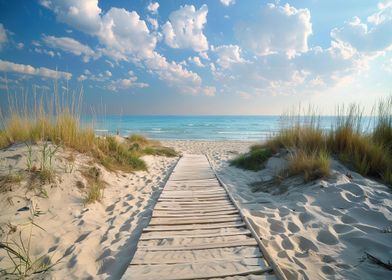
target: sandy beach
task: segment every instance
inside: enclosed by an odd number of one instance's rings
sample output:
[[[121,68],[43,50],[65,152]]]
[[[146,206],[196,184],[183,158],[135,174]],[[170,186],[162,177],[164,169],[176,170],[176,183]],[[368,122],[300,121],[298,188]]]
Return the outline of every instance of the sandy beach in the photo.
[[[271,158],[261,172],[246,171],[230,166],[228,161],[236,155],[247,151],[252,142],[224,141],[162,141],[163,145],[169,146],[184,154],[207,154],[213,166],[253,225],[268,250],[285,274],[288,279],[389,279],[392,275],[391,271],[374,264],[366,256],[366,252],[386,261],[390,260],[392,249],[391,239],[392,207],[390,190],[385,186],[348,170],[337,162],[333,162],[333,175],[327,180],[320,180],[306,184],[296,177],[283,181],[279,188],[265,187],[264,191],[252,192],[250,184],[270,181],[276,172],[285,165],[284,155]],[[33,221],[43,229],[32,226],[31,248],[33,256],[48,255],[52,262],[59,262],[44,275],[49,279],[118,279],[122,276],[133,256],[141,231],[149,222],[153,208],[167,177],[178,159],[153,156],[144,156],[149,172],[140,171],[129,174],[106,171],[102,166],[96,165],[107,184],[102,201],[87,205],[83,203],[84,192],[79,181],[84,182],[80,171],[92,164],[87,156],[62,149],[54,161],[57,172],[55,183],[45,185],[39,193],[28,188],[28,181],[12,186],[12,191],[5,191],[0,194],[0,223],[2,236],[8,235],[11,240],[17,238],[12,228],[23,229],[23,239],[27,241],[30,225],[26,225],[32,216],[30,210],[34,209]],[[15,171],[24,169],[27,153],[26,145],[14,145],[0,151],[0,155],[3,160],[1,172],[5,175],[10,165]],[[63,172],[71,152],[75,157],[73,171],[69,173]],[[7,259],[3,253],[0,258],[0,267],[7,267]]]

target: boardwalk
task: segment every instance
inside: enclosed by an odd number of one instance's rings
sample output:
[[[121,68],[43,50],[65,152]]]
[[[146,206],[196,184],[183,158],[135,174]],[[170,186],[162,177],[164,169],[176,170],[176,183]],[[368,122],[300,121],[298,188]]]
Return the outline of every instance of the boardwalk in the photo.
[[[205,155],[187,155],[181,158],[169,179],[155,207],[149,225],[144,229],[138,244],[136,253],[123,278],[140,280],[147,279],[220,279],[232,276],[236,279],[278,279],[279,271],[273,269],[261,251],[259,241],[255,239],[251,229],[241,215],[237,207],[233,203],[225,189],[219,182],[212,169]]]

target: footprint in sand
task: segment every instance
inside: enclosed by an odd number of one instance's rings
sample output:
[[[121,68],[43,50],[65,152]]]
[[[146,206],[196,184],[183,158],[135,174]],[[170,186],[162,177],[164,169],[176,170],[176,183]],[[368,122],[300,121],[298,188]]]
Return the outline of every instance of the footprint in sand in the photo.
[[[293,222],[289,222],[288,224],[288,228],[290,232],[295,233],[299,231],[301,229]]]
[[[317,238],[317,240],[325,244],[330,245],[335,245],[339,243],[339,242],[335,235],[334,235],[328,230],[322,230],[318,233]]]
[[[325,265],[323,266],[322,266],[321,270],[324,274],[329,275],[334,275],[335,273],[334,269],[331,266]]]
[[[334,227],[333,228],[337,234],[338,232],[339,234],[348,232],[354,229],[354,227],[350,225],[340,224],[336,224],[332,226]]]
[[[319,250],[317,246],[310,240],[302,236],[298,236],[300,237],[297,237],[297,241],[299,248],[303,251],[314,250],[312,251],[318,252]]]
[[[270,224],[270,230],[275,232],[282,233],[286,231],[284,226],[282,222],[271,218],[267,220]]]
[[[294,245],[288,237],[287,237],[283,239],[281,243],[282,247],[286,250],[294,250]]]
[[[346,215],[342,216],[341,219],[342,223],[346,224],[350,224],[357,223],[357,220],[354,218],[350,216]]]
[[[299,218],[302,223],[303,224],[304,224],[314,219],[313,215],[310,214],[306,212],[302,212],[304,213],[300,213]]]

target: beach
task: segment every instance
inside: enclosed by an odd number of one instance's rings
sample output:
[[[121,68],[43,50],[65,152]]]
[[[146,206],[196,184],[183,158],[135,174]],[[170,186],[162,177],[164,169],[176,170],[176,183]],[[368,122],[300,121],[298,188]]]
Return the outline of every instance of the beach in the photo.
[[[163,145],[172,147],[183,154],[206,154],[215,170],[225,184],[244,213],[249,219],[268,251],[289,279],[388,279],[392,272],[373,263],[366,257],[366,253],[387,261],[392,251],[390,227],[392,222],[390,191],[386,186],[361,176],[334,162],[332,176],[326,180],[319,180],[306,184],[298,178],[291,178],[281,184],[280,188],[266,188],[262,191],[253,192],[249,184],[270,180],[285,163],[284,155],[277,155],[268,161],[265,169],[257,172],[246,171],[229,165],[229,160],[239,154],[247,151],[254,142],[228,141],[160,141]],[[76,154],[74,171],[70,173],[61,171],[72,151],[65,149],[59,152],[55,165],[58,171],[57,181],[46,185],[41,193],[31,190],[22,182],[12,188],[12,192],[2,192],[0,200],[1,209],[0,222],[3,237],[8,234],[13,239],[12,227],[23,228],[23,234],[28,236],[29,228],[33,228],[31,240],[32,254],[36,256],[45,255],[50,256],[52,262],[58,262],[44,275],[49,279],[78,279],[91,277],[95,279],[119,279],[125,271],[135,252],[137,242],[143,228],[148,225],[154,206],[167,178],[178,159],[155,156],[144,156],[149,172],[138,171],[127,174],[122,172],[109,172],[97,164],[103,179],[107,182],[102,201],[87,205],[83,203],[83,191],[77,181],[84,181],[79,171],[90,164],[88,156]],[[25,145],[14,145],[0,151],[5,161],[2,166],[2,174],[7,173],[6,166],[12,165],[15,170],[24,168],[27,151]],[[40,228],[28,225],[31,216]],[[5,266],[6,258],[1,254],[0,264]]]

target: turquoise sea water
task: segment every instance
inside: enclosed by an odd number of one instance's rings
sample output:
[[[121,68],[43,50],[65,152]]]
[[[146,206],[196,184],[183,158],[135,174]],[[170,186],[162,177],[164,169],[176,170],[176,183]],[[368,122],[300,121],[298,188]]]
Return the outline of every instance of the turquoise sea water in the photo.
[[[95,117],[93,121],[97,134],[116,134],[117,132],[121,135],[126,136],[135,133],[144,135],[150,138],[165,140],[235,140],[258,141],[262,140],[274,133],[283,125],[285,125],[284,120],[277,116],[107,116],[103,117]],[[321,127],[328,130],[335,121],[335,117],[322,117],[320,120]],[[91,120],[84,119],[89,123]]]

